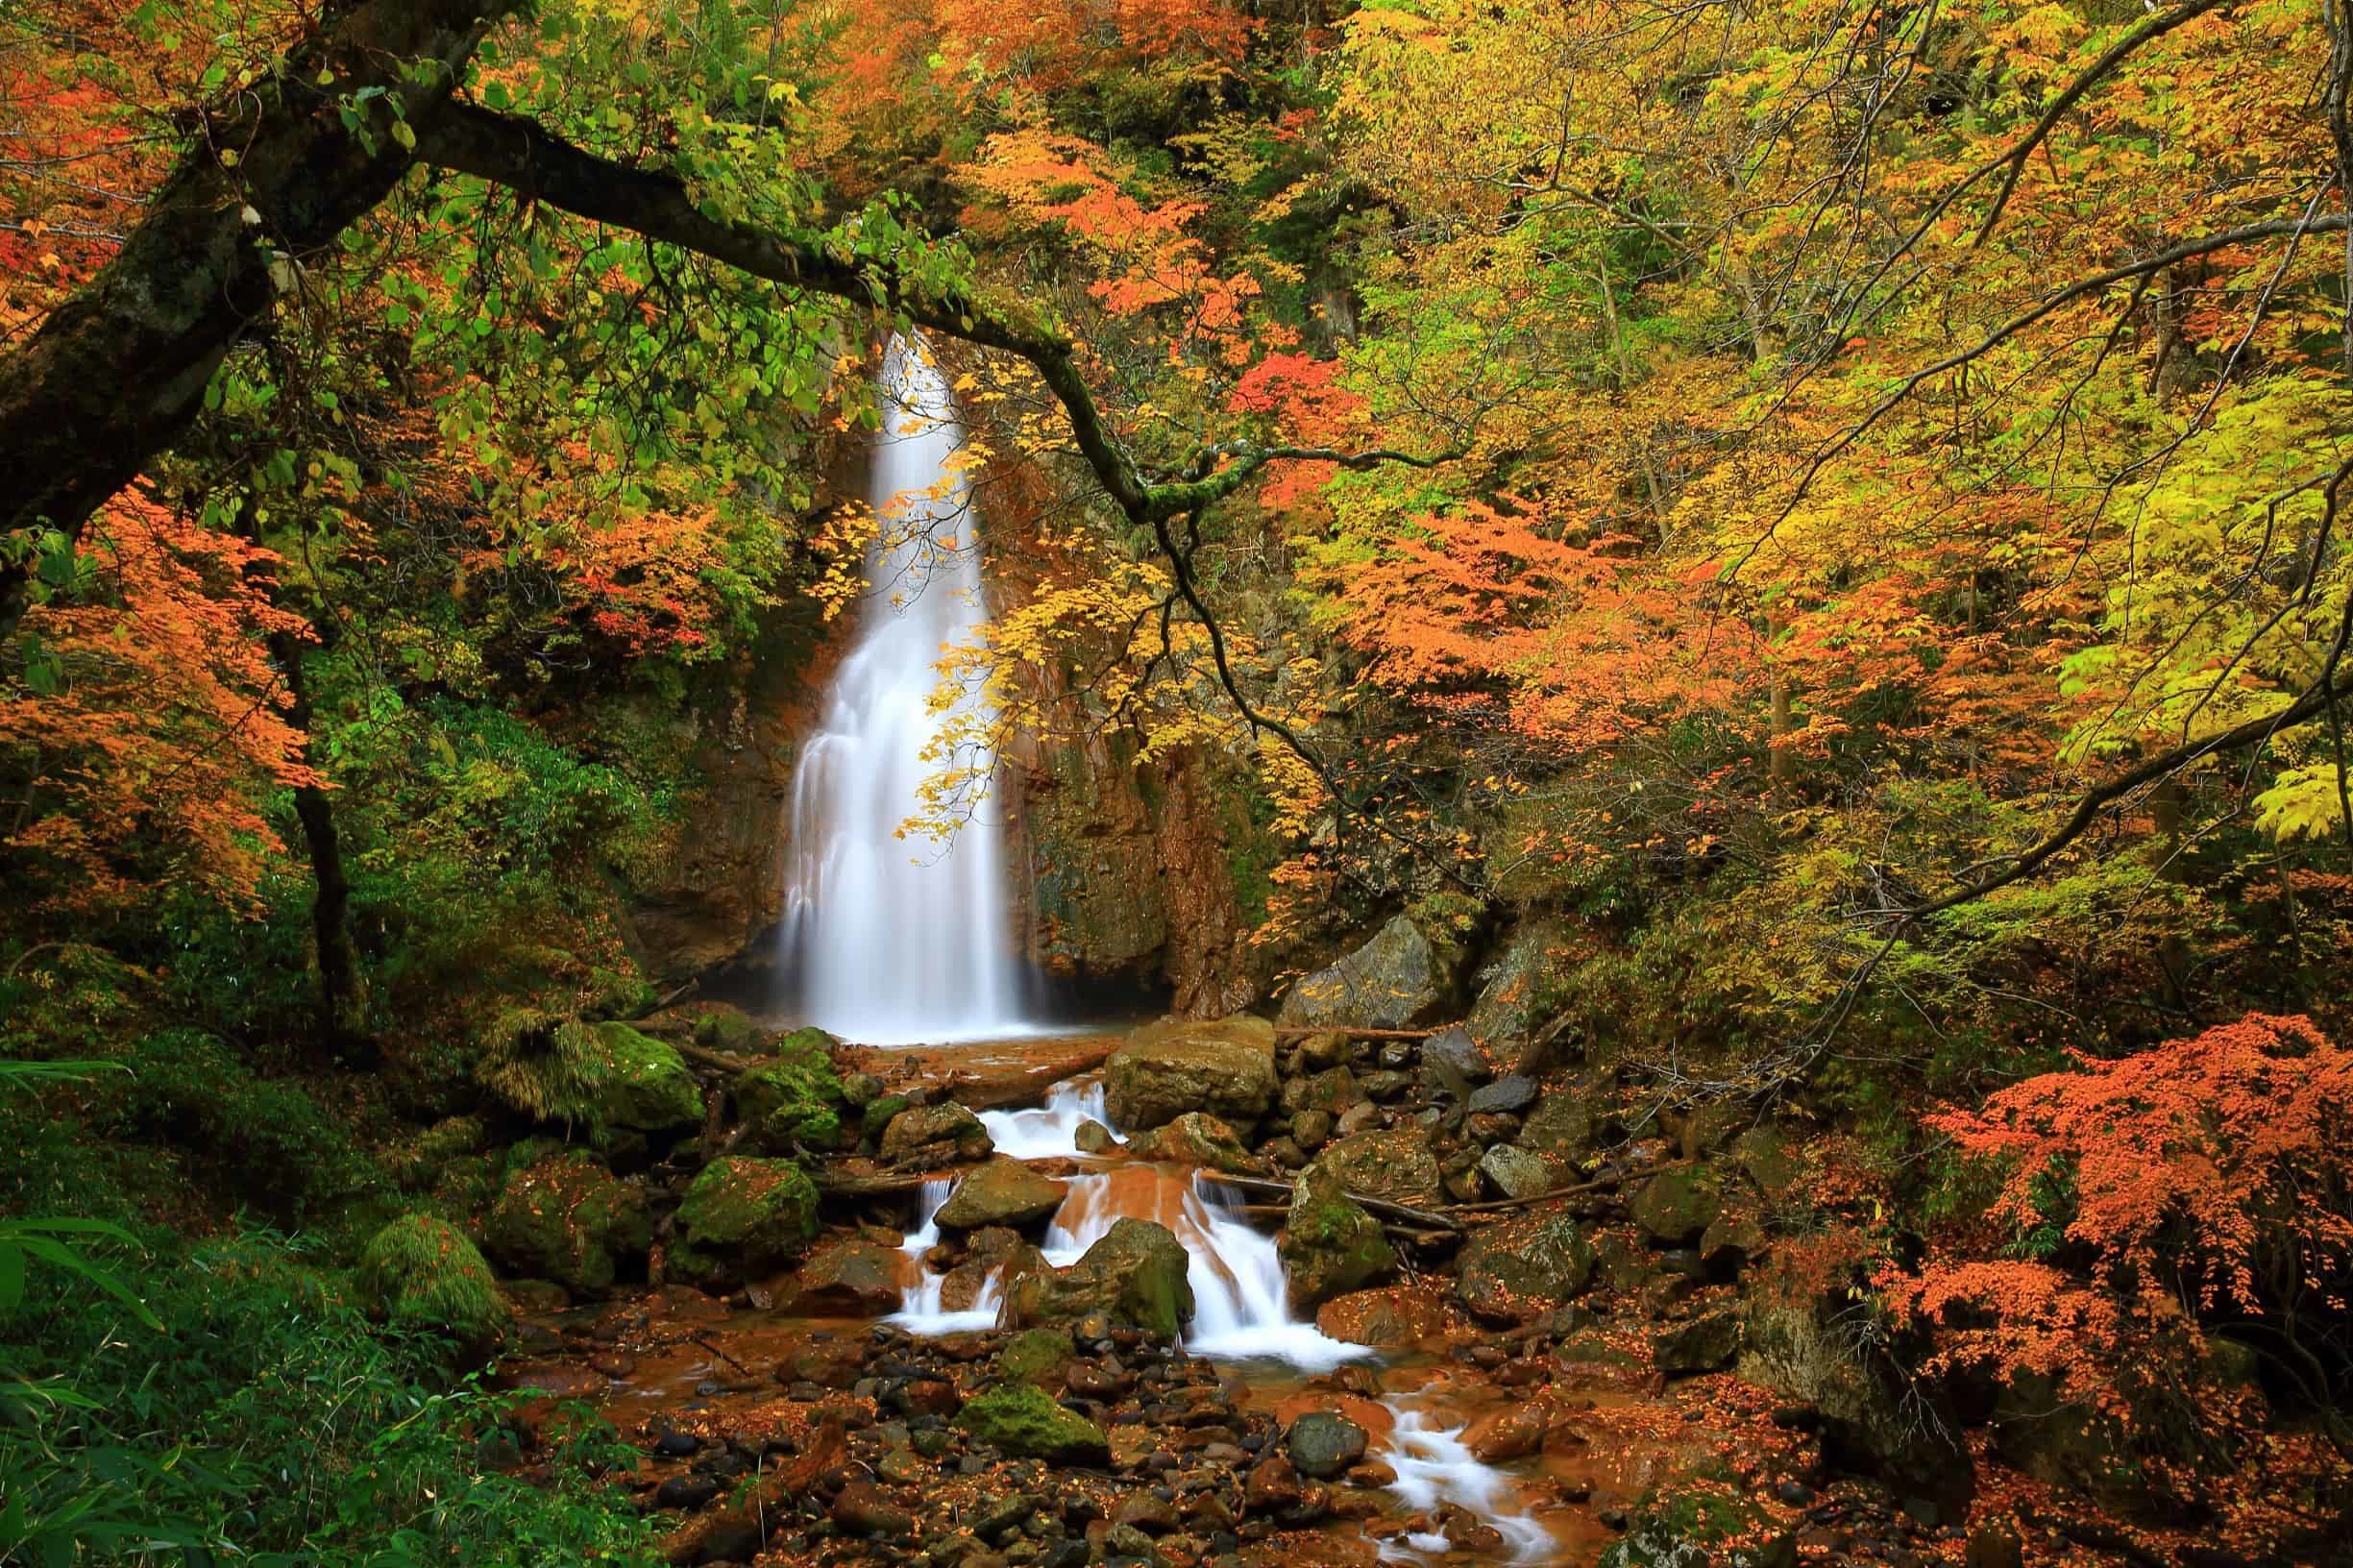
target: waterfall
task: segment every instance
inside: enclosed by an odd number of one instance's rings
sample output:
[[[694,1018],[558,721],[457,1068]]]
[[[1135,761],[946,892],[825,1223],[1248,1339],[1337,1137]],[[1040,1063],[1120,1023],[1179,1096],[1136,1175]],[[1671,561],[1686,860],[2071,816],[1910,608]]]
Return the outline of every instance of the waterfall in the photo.
[[[1000,1307],[999,1285],[993,1275],[987,1281],[968,1309],[951,1311],[944,1307],[945,1276],[931,1274],[923,1263],[924,1255],[942,1238],[936,1214],[954,1189],[955,1178],[935,1178],[924,1181],[919,1196],[920,1226],[903,1239],[900,1250],[909,1260],[909,1283],[903,1287],[900,1310],[884,1319],[916,1334],[930,1335],[990,1329],[995,1325]]]
[[[978,1118],[989,1133],[997,1154],[1022,1160],[1081,1157],[1076,1141],[1079,1127],[1089,1119],[1109,1126],[1104,1086],[1072,1080],[1054,1085],[1042,1108],[981,1112]]]
[[[899,832],[908,818],[925,814],[920,787],[948,764],[931,756],[950,718],[987,718],[986,697],[970,691],[935,712],[939,661],[947,647],[970,643],[986,619],[968,484],[955,459],[960,437],[948,383],[919,347],[895,336],[883,368],[884,429],[875,457],[870,496],[882,527],[866,559],[867,594],[854,642],[835,679],[821,725],[802,749],[790,803],[790,850],[782,937],[788,972],[798,976],[800,1009],[810,1021],[857,1043],[892,1045],[1008,1038],[1038,1032],[1019,1013],[1024,970],[1016,957],[990,753],[954,758],[977,784],[967,819],[946,841]]]
[[[1433,1514],[1451,1504],[1485,1521],[1502,1535],[1515,1562],[1537,1561],[1556,1545],[1551,1531],[1523,1507],[1513,1478],[1477,1458],[1462,1441],[1463,1426],[1440,1427],[1423,1410],[1396,1398],[1385,1401],[1396,1422],[1378,1458],[1397,1475],[1389,1489],[1416,1511]],[[1416,1561],[1444,1556],[1452,1550],[1445,1534],[1410,1533],[1398,1542],[1383,1542],[1380,1556],[1387,1561]]]

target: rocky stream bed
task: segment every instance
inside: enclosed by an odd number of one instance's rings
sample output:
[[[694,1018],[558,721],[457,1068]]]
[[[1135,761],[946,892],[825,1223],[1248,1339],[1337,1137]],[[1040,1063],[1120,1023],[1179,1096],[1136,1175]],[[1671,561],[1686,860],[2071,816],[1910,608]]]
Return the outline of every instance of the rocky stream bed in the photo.
[[[665,1519],[675,1562],[895,1563],[958,1568],[1419,1561],[1637,1565],[1953,1560],[2002,1568],[2066,1529],[1973,1492],[1965,1440],[1904,1409],[1862,1347],[1838,1337],[1838,1309],[1752,1288],[1775,1251],[1767,1220],[1805,1167],[1768,1125],[1694,1117],[1630,1126],[1607,1083],[1496,1070],[1463,1032],[1311,1030],[1242,1018],[991,1046],[863,1053],[709,1013],[671,1021],[708,1100],[662,1163],[625,1176],[562,1153],[515,1169],[489,1220],[487,1242],[525,1314],[494,1376],[522,1394],[527,1462],[549,1462],[572,1400],[596,1408],[641,1454],[634,1471],[612,1477]],[[678,1204],[658,1221],[644,1195],[668,1180]]]

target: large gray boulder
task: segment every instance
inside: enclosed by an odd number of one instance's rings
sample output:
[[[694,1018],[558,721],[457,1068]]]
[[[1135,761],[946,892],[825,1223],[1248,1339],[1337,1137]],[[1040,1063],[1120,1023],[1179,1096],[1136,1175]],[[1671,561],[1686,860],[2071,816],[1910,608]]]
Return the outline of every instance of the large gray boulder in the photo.
[[[1569,1301],[1590,1285],[1597,1265],[1594,1251],[1575,1218],[1564,1211],[1524,1215],[1480,1231],[1461,1250],[1457,1296],[1477,1317],[1489,1322],[1507,1323],[1529,1320]]]
[[[1558,999],[1546,984],[1557,962],[1554,955],[1565,945],[1563,929],[1556,921],[1538,919],[1522,924],[1506,944],[1499,958],[1483,972],[1479,992],[1465,1020],[1466,1032],[1497,1061],[1507,1064],[1520,1063],[1539,1031],[1550,1022]]]
[[[1261,1018],[1239,1016],[1215,1021],[1165,1021],[1135,1030],[1106,1063],[1105,1082],[1108,1111],[1120,1131],[1131,1134],[1155,1129],[1189,1112],[1204,1112],[1241,1125],[1253,1121],[1273,1104],[1278,1091],[1274,1026]]]
[[[1100,1312],[1112,1322],[1128,1324],[1163,1340],[1175,1340],[1193,1312],[1194,1301],[1189,1279],[1189,1257],[1172,1233],[1156,1223],[1123,1216],[1070,1267],[1027,1274],[1013,1281],[1007,1291],[1005,1325],[1014,1328],[1070,1323]]]
[[[1441,952],[1410,919],[1401,915],[1391,919],[1368,943],[1328,968],[1299,979],[1286,997],[1277,1019],[1284,1026],[1402,1029],[1437,1020],[1456,992],[1452,956]]]

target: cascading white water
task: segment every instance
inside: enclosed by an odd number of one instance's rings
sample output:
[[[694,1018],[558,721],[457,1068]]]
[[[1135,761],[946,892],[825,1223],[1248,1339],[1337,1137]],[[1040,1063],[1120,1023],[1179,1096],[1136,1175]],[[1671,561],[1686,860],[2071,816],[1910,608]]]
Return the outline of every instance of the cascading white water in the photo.
[[[1477,1458],[1462,1442],[1463,1427],[1437,1427],[1424,1411],[1394,1397],[1386,1402],[1396,1422],[1378,1458],[1396,1473],[1390,1487],[1412,1510],[1432,1513],[1447,1505],[1458,1507],[1491,1526],[1504,1539],[1516,1561],[1535,1561],[1555,1545],[1551,1531],[1522,1507],[1512,1478]],[[1381,1556],[1391,1561],[1416,1561],[1448,1554],[1452,1545],[1442,1533],[1410,1533],[1394,1542],[1383,1542]]]
[[[983,695],[968,691],[943,711],[933,707],[943,651],[969,642],[986,619],[968,485],[954,459],[960,437],[949,386],[919,346],[894,337],[883,367],[885,428],[876,453],[871,496],[882,528],[866,560],[868,593],[854,645],[837,674],[821,729],[807,742],[797,771],[792,799],[783,942],[808,1020],[858,1043],[892,1045],[1008,1038],[1039,1032],[1021,1014],[1022,970],[1015,954],[995,801],[985,797],[994,760],[987,753],[952,759],[981,789],[966,818],[947,840],[899,832],[909,818],[924,815],[921,785],[944,771],[944,760],[930,756],[951,717],[986,718]]]
[[[993,1275],[978,1292],[969,1308],[951,1311],[944,1305],[945,1276],[933,1274],[924,1266],[923,1256],[942,1239],[936,1214],[951,1194],[955,1182],[954,1178],[935,1178],[924,1181],[919,1198],[921,1225],[903,1239],[900,1249],[911,1261],[911,1281],[902,1290],[900,1311],[884,1319],[918,1335],[933,1335],[993,1328],[1000,1310],[998,1282]]]
[[[1014,1111],[984,1111],[977,1117],[991,1136],[996,1154],[1023,1160],[1081,1157],[1076,1141],[1079,1127],[1091,1120],[1109,1126],[1104,1085],[1071,1080],[1052,1086],[1043,1107]]]

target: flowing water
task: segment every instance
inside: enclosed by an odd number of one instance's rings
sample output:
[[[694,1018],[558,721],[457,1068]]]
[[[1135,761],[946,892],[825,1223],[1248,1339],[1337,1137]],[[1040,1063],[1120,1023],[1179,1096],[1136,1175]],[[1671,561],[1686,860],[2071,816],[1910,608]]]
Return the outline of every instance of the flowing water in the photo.
[[[1434,1513],[1448,1506],[1459,1507],[1497,1530],[1515,1562],[1538,1559],[1555,1544],[1553,1532],[1519,1502],[1517,1482],[1510,1476],[1478,1459],[1462,1442],[1463,1425],[1448,1427],[1404,1397],[1385,1401],[1396,1419],[1387,1441],[1378,1457],[1397,1474],[1390,1489],[1416,1512]],[[1383,1544],[1383,1556],[1391,1560],[1419,1560],[1448,1554],[1452,1543],[1440,1532],[1414,1532]]]
[[[1010,1038],[1037,1032],[1022,1008],[1025,972],[1015,952],[992,753],[948,738],[952,723],[989,718],[983,695],[968,690],[941,708],[939,661],[948,648],[971,643],[986,618],[969,487],[956,459],[960,437],[948,383],[919,347],[895,337],[884,363],[884,432],[876,453],[870,497],[882,527],[866,559],[866,595],[853,645],[837,674],[820,729],[806,742],[793,784],[783,943],[806,1019],[857,1043],[895,1045]],[[911,817],[930,818],[921,793],[926,779],[951,772],[960,777],[957,830],[945,838],[901,830]]]

